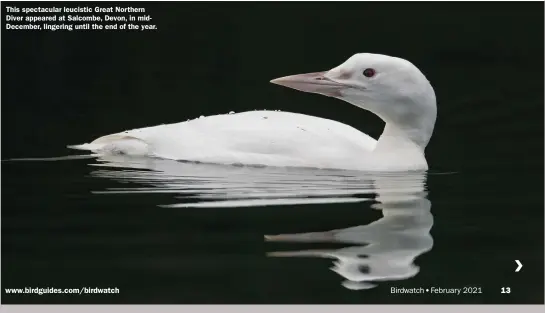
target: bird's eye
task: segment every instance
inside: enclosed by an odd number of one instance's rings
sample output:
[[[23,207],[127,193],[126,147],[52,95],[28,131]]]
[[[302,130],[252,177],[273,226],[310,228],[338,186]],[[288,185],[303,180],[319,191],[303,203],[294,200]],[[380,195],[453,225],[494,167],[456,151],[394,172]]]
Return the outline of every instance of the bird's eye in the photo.
[[[368,68],[364,70],[363,73],[364,76],[370,78],[374,76],[375,76],[376,72],[375,70],[371,68]]]

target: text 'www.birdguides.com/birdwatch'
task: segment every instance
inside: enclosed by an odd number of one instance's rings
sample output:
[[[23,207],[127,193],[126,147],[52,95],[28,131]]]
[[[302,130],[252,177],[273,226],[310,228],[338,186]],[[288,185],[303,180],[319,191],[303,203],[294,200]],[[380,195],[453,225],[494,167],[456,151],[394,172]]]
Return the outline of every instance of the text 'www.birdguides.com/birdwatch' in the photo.
[[[30,7],[6,6],[4,10],[5,18],[4,30],[15,31],[41,30],[44,31],[125,31],[138,32],[154,31],[159,28],[155,23],[152,16],[148,13],[146,8],[140,7],[110,6],[99,6],[89,7],[85,6],[67,7]]]

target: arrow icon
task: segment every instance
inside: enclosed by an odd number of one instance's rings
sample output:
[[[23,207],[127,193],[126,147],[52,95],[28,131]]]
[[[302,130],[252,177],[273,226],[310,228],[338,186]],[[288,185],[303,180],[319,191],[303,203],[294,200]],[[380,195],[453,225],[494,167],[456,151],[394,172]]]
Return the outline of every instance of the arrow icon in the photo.
[[[521,262],[519,260],[515,260],[515,261],[517,264],[518,265],[515,271],[515,272],[519,272],[520,270],[523,266]]]

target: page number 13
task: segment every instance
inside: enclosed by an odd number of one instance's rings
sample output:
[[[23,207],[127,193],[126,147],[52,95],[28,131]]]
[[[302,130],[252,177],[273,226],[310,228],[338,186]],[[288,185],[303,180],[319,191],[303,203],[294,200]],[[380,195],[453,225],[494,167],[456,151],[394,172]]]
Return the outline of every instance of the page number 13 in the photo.
[[[501,293],[507,293],[507,294],[511,293],[510,287],[502,287],[501,289]]]

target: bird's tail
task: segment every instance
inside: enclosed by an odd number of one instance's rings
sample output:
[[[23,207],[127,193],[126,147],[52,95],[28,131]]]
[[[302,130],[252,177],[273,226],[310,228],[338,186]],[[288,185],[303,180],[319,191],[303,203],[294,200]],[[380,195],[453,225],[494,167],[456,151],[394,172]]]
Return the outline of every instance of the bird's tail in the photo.
[[[71,149],[90,151],[102,155],[119,155],[146,156],[150,155],[150,146],[144,141],[138,138],[131,136],[120,134],[114,134],[112,135],[104,136],[97,139],[90,143],[87,143],[75,145],[68,145],[67,147]]]
[[[85,144],[73,145],[68,145],[67,148],[78,150],[93,151],[97,151],[103,148],[105,146],[102,144],[97,144],[87,143],[83,143]]]

